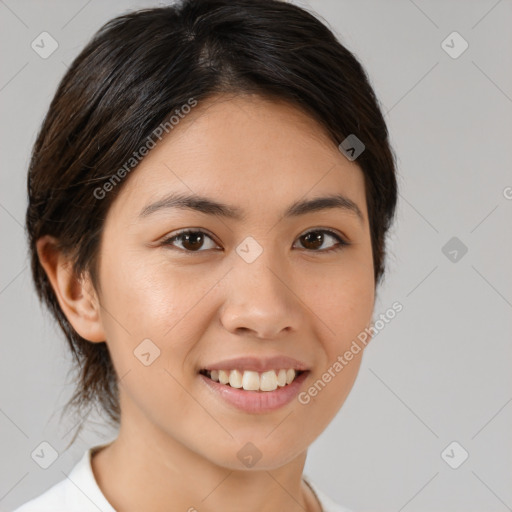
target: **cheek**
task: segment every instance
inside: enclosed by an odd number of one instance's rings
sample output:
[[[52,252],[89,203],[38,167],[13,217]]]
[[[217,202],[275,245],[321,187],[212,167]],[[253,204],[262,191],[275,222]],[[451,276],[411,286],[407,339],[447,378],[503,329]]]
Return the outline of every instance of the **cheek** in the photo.
[[[171,267],[168,262],[152,262],[150,258],[127,254],[117,263],[105,259],[102,266],[102,301],[103,311],[102,318],[109,346],[113,353],[113,357],[124,361],[123,367],[133,365],[133,352],[143,340],[150,339],[160,351],[161,362],[167,359],[175,365],[184,358],[178,357],[180,353],[186,354],[190,348],[187,342],[194,339],[193,331],[201,328],[194,312],[196,305],[211,287],[211,283],[196,279],[191,271]],[[172,341],[179,340],[179,344]]]
[[[126,257],[115,265],[105,259],[103,268],[102,303],[104,310],[102,317],[113,363],[120,380],[126,410],[130,411],[134,403],[155,424],[172,425],[171,419],[178,414],[200,418],[203,423],[208,419],[205,410],[192,400],[187,390],[195,375],[191,370],[192,362],[188,365],[189,355],[204,329],[204,323],[208,321],[201,300],[216,281],[202,280],[194,280],[191,269],[172,268],[168,262],[160,263],[145,261],[140,257],[133,261]]]
[[[160,258],[160,261],[147,255],[135,253],[126,257],[117,264],[111,264],[106,260],[103,269],[103,279],[104,287],[103,302],[112,313],[116,312],[120,323],[122,319],[128,330],[150,336],[161,337],[187,314],[197,300],[198,294],[205,293],[207,288],[206,284],[194,277],[192,272],[179,268]]]
[[[319,330],[316,335],[322,342],[325,356],[322,361],[315,379],[308,383],[302,404],[309,412],[311,418],[316,418],[315,422],[326,425],[332,419],[344,402],[352,388],[360,367],[363,353],[368,341],[365,331],[372,318],[375,297],[373,271],[372,266],[362,265],[347,265],[338,272],[330,272],[324,281],[317,279],[313,293],[309,295],[308,304],[321,321],[316,323]],[[361,342],[359,337],[363,332],[366,343]]]
[[[316,323],[323,331],[317,334],[323,339],[328,357],[332,360],[345,350],[367,326],[373,314],[375,295],[373,273],[373,268],[366,266],[345,265],[338,272],[330,271],[323,277],[316,276],[304,282],[303,296],[307,298],[307,304],[321,321]]]
[[[371,319],[374,307],[374,292],[372,283],[368,283],[367,287],[362,280],[358,282],[342,283],[338,289],[332,290],[329,298],[323,309],[328,319],[331,330],[335,332],[334,337],[340,341],[347,341],[357,337],[358,334],[365,329]]]

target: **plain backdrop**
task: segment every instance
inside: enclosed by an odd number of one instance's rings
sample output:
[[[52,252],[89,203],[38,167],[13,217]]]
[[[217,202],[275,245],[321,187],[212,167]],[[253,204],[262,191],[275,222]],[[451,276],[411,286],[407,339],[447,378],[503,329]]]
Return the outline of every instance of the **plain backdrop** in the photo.
[[[356,511],[400,511],[500,512],[512,509],[512,267],[512,147],[512,2],[508,0],[387,0],[296,0],[322,17],[366,68],[386,116],[398,162],[400,193],[397,220],[390,234],[387,273],[376,302],[375,318],[399,300],[404,309],[380,331],[368,347],[354,388],[334,421],[310,448],[305,471],[331,498]],[[26,170],[36,134],[65,69],[103,22],[130,10],[164,4],[146,1],[61,0],[55,1],[1,0],[0,5],[1,72],[0,76],[1,154],[0,217],[2,248],[0,271],[0,510],[9,511],[63,479],[87,447],[110,440],[116,435],[94,416],[70,450],[65,449],[76,427],[69,418],[60,419],[61,408],[73,391],[69,356],[63,335],[39,304],[32,285],[23,228],[26,200]],[[49,442],[60,455],[47,470],[35,463],[30,454],[43,442]],[[57,50],[44,60],[30,45],[44,31],[58,42]]]

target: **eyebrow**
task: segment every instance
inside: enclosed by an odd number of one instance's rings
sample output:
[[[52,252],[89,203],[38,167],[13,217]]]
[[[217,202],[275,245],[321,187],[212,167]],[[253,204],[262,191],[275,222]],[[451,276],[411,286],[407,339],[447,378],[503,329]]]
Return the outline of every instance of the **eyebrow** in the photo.
[[[241,221],[246,218],[245,213],[240,208],[228,205],[210,198],[194,194],[180,194],[174,193],[144,207],[139,214],[139,218],[145,218],[158,211],[171,208],[191,210],[214,216]],[[328,196],[296,201],[286,209],[281,219],[296,217],[311,213],[335,208],[357,216],[361,223],[364,224],[364,218],[360,209],[356,203],[347,197],[341,194],[328,195]]]

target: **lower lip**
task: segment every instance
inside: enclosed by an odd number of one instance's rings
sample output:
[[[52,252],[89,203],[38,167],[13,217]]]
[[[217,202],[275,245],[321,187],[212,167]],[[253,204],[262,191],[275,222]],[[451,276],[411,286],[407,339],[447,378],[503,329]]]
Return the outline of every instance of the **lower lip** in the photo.
[[[265,392],[257,391],[247,391],[219,383],[201,374],[198,375],[208,387],[218,396],[231,405],[239,409],[249,413],[259,413],[270,412],[281,408],[289,403],[297,396],[304,381],[310,372],[306,371],[300,375],[290,384],[272,391]]]

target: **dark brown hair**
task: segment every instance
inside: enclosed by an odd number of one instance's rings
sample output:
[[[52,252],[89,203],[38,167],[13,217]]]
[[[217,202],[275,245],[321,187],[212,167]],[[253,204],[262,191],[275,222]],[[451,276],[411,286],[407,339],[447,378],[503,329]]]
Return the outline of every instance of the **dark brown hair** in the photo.
[[[354,55],[340,43],[326,25],[302,8],[279,0],[184,0],[170,6],[139,10],[113,19],[104,25],[75,59],[61,81],[44,120],[33,149],[28,176],[28,205],[26,220],[33,278],[40,299],[45,302],[63,330],[73,354],[79,376],[75,392],[67,404],[81,410],[98,403],[116,426],[120,420],[117,380],[106,343],[92,343],[79,336],[61,310],[51,285],[38,259],[35,241],[47,234],[56,237],[63,252],[72,256],[76,277],[88,272],[95,287],[99,286],[96,267],[101,232],[109,208],[129,176],[125,177],[100,199],[97,193],[130,159],[167,117],[192,99],[200,102],[217,93],[254,93],[286,101],[301,109],[321,124],[337,146],[351,133],[364,143],[365,149],[356,161],[364,174],[372,245],[376,287],[384,274],[385,236],[393,220],[397,199],[395,160],[383,115],[366,73]]]

